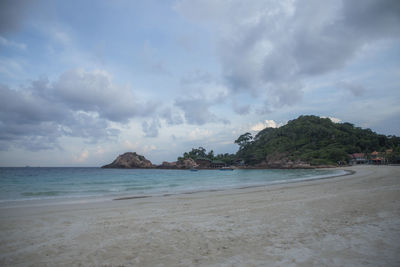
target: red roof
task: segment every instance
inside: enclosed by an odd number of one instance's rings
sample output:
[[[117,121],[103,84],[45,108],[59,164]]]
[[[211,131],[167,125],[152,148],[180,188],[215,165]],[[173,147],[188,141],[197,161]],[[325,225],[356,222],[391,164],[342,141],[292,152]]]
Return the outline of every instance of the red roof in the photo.
[[[365,154],[363,153],[355,153],[351,155],[353,159],[354,158],[365,158]]]
[[[373,155],[376,156],[374,155],[379,155],[379,152],[375,151],[370,154]]]

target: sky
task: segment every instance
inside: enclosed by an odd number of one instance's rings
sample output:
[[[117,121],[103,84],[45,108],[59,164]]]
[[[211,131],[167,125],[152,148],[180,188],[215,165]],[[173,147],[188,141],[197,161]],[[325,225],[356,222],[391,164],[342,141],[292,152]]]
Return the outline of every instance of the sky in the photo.
[[[1,0],[0,5],[0,166],[100,166],[109,163],[124,152],[135,151],[157,164],[163,161],[173,161],[184,152],[201,146],[216,153],[235,153],[238,148],[233,142],[244,132],[256,133],[266,127],[278,127],[301,115],[314,115],[331,118],[334,122],[349,122],[363,128],[369,128],[380,134],[400,136],[400,1],[396,0],[301,0],[185,0],[43,1]]]

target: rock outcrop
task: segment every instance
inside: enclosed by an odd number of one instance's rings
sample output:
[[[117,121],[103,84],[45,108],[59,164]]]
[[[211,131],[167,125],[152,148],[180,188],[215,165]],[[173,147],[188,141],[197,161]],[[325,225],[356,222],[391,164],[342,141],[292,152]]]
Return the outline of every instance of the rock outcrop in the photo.
[[[186,169],[197,168],[198,166],[198,164],[191,158],[187,158],[189,159],[185,159],[178,161],[177,160],[177,164],[178,168]]]
[[[145,157],[134,152],[127,152],[121,155],[120,155],[110,164],[102,166],[102,168],[148,168],[171,169],[186,169],[197,168],[198,164],[194,160],[190,158],[173,162],[168,162],[164,161],[161,165],[154,165],[148,160]]]
[[[200,167],[199,166],[193,159],[189,158],[187,159],[181,160],[174,162],[168,162],[164,161],[161,165],[157,166],[157,168],[164,169],[188,169]]]
[[[171,162],[163,161],[162,164],[157,166],[157,168],[164,169],[178,169],[177,162]]]
[[[127,152],[121,155],[120,155],[110,164],[102,166],[102,168],[153,168],[154,166],[151,162],[144,157],[145,156],[139,155],[135,152]]]
[[[308,163],[307,163],[300,161],[296,161],[294,162],[286,159],[282,159],[282,160],[271,161],[267,162],[266,166],[267,168],[276,169],[274,168],[281,169],[309,169],[314,168]]]
[[[289,159],[288,160],[287,154],[283,153],[276,153],[274,154],[266,157],[264,161],[257,165],[255,166],[259,168],[276,169],[308,169],[315,168],[308,163],[298,160],[293,161]]]

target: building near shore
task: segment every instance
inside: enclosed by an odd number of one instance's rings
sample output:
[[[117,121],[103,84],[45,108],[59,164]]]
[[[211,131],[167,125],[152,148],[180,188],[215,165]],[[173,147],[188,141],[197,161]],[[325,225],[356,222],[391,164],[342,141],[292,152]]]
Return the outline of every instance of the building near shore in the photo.
[[[221,168],[226,166],[225,162],[219,160],[215,160],[211,162],[211,168]]]
[[[367,164],[368,162],[368,160],[365,153],[354,153],[350,155],[351,159],[350,161],[351,165],[363,164]]]

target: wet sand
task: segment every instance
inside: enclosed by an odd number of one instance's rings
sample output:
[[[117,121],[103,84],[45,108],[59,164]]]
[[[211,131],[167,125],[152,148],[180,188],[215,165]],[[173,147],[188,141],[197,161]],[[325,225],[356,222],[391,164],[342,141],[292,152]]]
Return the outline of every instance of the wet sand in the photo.
[[[357,171],[354,175],[289,184],[211,192],[88,203],[58,204],[47,202],[9,207],[0,205],[0,266],[219,266],[400,266],[400,166],[356,166],[344,169]]]

